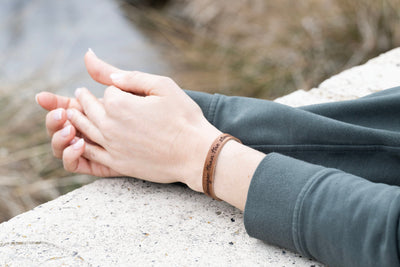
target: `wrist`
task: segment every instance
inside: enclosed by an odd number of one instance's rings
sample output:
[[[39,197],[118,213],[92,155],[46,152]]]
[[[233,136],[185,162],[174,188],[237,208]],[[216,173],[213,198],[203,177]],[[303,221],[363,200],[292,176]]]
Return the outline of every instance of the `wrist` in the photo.
[[[246,202],[248,190],[251,180],[255,171],[265,154],[258,151],[233,140],[229,140],[222,148],[216,160],[216,164],[214,176],[214,192],[217,198],[221,199],[242,210],[243,210]],[[193,142],[193,152],[187,157],[184,174],[182,182],[186,183],[191,189],[200,192],[204,192],[203,189],[202,179],[203,169],[208,152],[216,138],[223,133],[210,124],[210,126],[201,128],[201,131],[193,129],[191,139]]]
[[[214,193],[219,199],[223,200],[240,209],[243,210],[246,202],[249,186],[254,173],[260,162],[265,156],[265,154],[242,144],[232,140],[231,140],[225,144],[220,153],[217,162],[214,177]]]
[[[193,144],[188,147],[193,147],[192,151],[188,151],[189,153],[185,162],[184,171],[184,175],[182,178],[182,182],[188,185],[193,191],[203,192],[202,177],[203,169],[207,154],[212,144],[217,137],[223,133],[216,128],[207,121],[207,122],[203,127],[199,128],[191,128],[191,141]]]

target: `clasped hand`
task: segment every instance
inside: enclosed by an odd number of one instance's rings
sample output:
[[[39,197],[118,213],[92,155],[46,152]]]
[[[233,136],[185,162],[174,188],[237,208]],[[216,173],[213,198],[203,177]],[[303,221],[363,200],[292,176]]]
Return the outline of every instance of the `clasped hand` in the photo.
[[[37,102],[49,112],[46,117],[47,130],[52,139],[52,149],[55,156],[62,159],[65,169],[69,171],[99,176],[130,176],[161,183],[183,182],[196,191],[202,191],[201,175],[205,157],[212,142],[221,132],[206,120],[199,106],[170,78],[139,72],[122,71],[98,59],[94,53],[90,51],[85,55],[85,63],[89,73],[95,81],[109,86],[105,91],[103,99],[98,99],[85,88],[76,89],[76,99],[59,96],[48,92],[43,92],[37,95]]]

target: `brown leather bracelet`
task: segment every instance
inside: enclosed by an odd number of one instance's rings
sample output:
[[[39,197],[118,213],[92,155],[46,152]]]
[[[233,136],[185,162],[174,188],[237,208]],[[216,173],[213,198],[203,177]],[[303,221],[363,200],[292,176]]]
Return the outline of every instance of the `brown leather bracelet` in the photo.
[[[222,200],[215,196],[213,185],[215,170],[218,156],[224,145],[230,140],[234,140],[240,143],[242,142],[231,135],[225,133],[218,136],[211,146],[209,150],[204,164],[202,182],[203,186],[203,190],[205,194],[217,200]]]

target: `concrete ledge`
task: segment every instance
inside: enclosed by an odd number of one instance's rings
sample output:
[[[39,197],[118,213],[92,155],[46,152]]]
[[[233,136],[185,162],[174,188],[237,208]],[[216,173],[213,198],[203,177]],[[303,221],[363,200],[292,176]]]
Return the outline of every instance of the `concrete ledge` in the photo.
[[[146,182],[131,178],[116,178],[112,179],[100,179],[93,183],[76,190],[18,216],[0,225],[0,266],[57,266],[61,265],[74,266],[210,266],[323,266],[318,263],[282,249],[268,245],[247,235],[243,225],[243,214],[238,210],[225,203],[215,201],[201,194],[194,192],[179,184],[163,185]],[[362,66],[351,69],[329,79],[316,88],[308,92],[298,91],[276,101],[296,106],[300,105],[355,98],[383,89],[400,85],[400,49],[395,49],[373,60]]]

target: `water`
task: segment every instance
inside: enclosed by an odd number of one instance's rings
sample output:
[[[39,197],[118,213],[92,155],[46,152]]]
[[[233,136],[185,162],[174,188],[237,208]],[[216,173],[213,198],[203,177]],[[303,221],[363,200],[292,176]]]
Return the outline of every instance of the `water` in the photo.
[[[14,84],[28,83],[39,80],[44,89],[49,88],[61,93],[71,94],[77,87],[85,86],[91,89],[98,96],[102,95],[104,86],[97,84],[91,80],[84,67],[83,56],[89,47],[93,49],[98,56],[123,69],[138,70],[154,73],[164,73],[168,66],[161,58],[158,51],[140,31],[140,30],[125,18],[118,2],[113,0],[0,0],[0,81],[4,84]],[[39,91],[43,88],[32,88],[34,90]]]
[[[19,214],[91,180],[87,176],[76,178],[61,170],[62,164],[52,157],[51,148],[44,126],[45,112],[34,102],[34,94],[44,90],[50,90],[71,96],[77,87],[85,86],[92,90],[97,96],[101,96],[105,86],[94,83],[86,71],[83,60],[84,54],[90,46],[99,57],[123,69],[138,70],[164,74],[168,66],[162,59],[158,50],[142,33],[139,29],[124,17],[125,12],[121,10],[116,0],[0,0],[0,158],[0,222]]]

